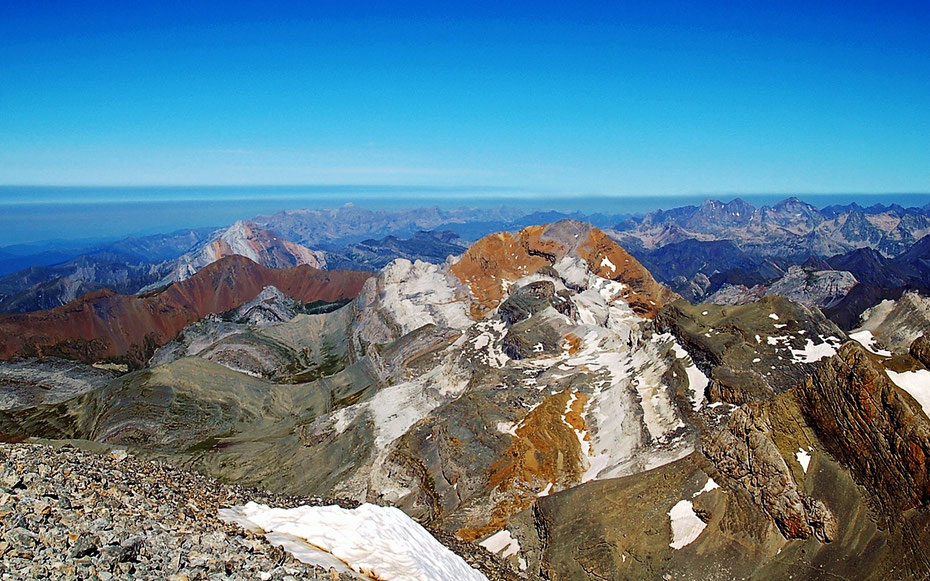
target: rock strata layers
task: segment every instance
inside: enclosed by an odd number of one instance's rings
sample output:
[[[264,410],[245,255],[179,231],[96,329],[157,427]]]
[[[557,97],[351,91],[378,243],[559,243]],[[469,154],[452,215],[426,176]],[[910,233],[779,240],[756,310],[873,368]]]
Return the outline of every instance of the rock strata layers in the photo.
[[[853,475],[872,492],[885,517],[929,502],[930,493],[930,421],[914,399],[890,381],[879,363],[859,343],[849,342],[842,347],[839,352],[797,388],[805,416],[833,455],[851,468]]]

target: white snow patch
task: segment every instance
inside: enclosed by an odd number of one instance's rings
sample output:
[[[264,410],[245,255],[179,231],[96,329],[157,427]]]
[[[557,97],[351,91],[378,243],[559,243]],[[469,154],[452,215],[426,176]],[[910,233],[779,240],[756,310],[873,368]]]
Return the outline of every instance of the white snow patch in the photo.
[[[490,342],[490,336],[487,334],[479,334],[474,340],[473,345],[476,350],[481,350],[488,346]]]
[[[807,342],[804,348],[799,350],[793,349],[791,351],[795,362],[800,363],[813,363],[825,358],[831,357],[836,354],[836,348],[829,342],[820,343],[815,345],[811,339],[807,339]]]
[[[271,508],[266,505],[250,502],[246,505],[220,510],[218,515],[223,521],[235,523],[249,530],[265,532],[271,542],[282,547],[304,563],[316,564],[328,554],[344,562],[355,572],[391,581],[430,581],[438,579],[460,579],[464,581],[487,581],[486,577],[432,537],[426,530],[397,508],[364,504],[350,511],[337,506],[303,506],[289,509]]]
[[[538,493],[537,492],[537,497],[543,497],[548,496],[551,492],[553,486],[553,482],[549,482],[543,490]]]
[[[499,432],[509,434],[516,437],[516,432],[517,424],[508,422],[498,422],[496,427]]]
[[[921,369],[919,370],[898,373],[891,370],[886,370],[887,375],[893,382],[911,395],[922,407],[926,415],[930,416],[930,370]]]
[[[439,373],[428,373],[417,380],[389,386],[376,393],[367,403],[374,420],[377,446],[382,448],[402,435],[415,423],[425,417],[435,408],[463,392],[468,383],[463,380],[443,376]]]
[[[518,540],[513,538],[509,530],[504,529],[492,535],[479,544],[494,554],[499,554],[500,557],[505,558],[517,554],[520,550],[520,546]]]
[[[705,374],[696,366],[687,351],[680,346],[677,341],[673,343],[672,348],[677,358],[685,360],[683,363],[688,380],[689,387],[692,392],[692,406],[695,411],[700,409],[704,401],[705,391],[709,383],[709,381]]]
[[[807,473],[809,464],[811,459],[810,453],[802,448],[799,448],[795,455],[798,462],[801,466],[804,472]]]
[[[779,320],[778,314],[772,313],[768,315],[770,319],[775,320]]]
[[[862,345],[866,349],[872,353],[880,356],[889,357],[893,356],[890,351],[879,349],[875,346],[875,338],[870,330],[863,329],[849,333],[849,337]]]
[[[703,493],[711,491],[719,488],[719,485],[711,478],[709,476],[707,481],[702,489],[692,495],[692,498],[696,497]]]
[[[667,370],[667,362],[660,355],[655,343],[645,343],[636,351],[623,353],[606,349],[596,338],[596,333],[584,338],[585,349],[575,357],[568,359],[567,364],[583,368],[601,378],[592,382],[593,392],[586,408],[586,421],[591,428],[588,434],[589,441],[582,443],[583,450],[588,446],[588,467],[582,477],[582,482],[620,476],[662,465],[689,454],[693,447],[685,440],[670,440],[672,433],[684,424],[671,400],[671,391],[661,384],[661,377]],[[649,437],[643,438],[640,416],[646,421]],[[656,445],[667,445],[668,449],[660,450],[654,448],[645,453],[644,447],[651,448]],[[631,398],[628,391],[635,388],[639,398]],[[642,409],[642,417],[638,414],[636,408]]]
[[[502,350],[499,339],[503,336],[503,332],[506,326],[505,322],[498,320],[488,320],[476,324],[475,327],[480,333],[475,340],[475,346],[478,351],[486,351],[487,363],[493,367],[500,368],[505,365],[509,358]]]
[[[616,268],[614,264],[609,260],[609,258],[605,256],[602,260],[600,264],[601,267],[608,267],[611,271],[612,272],[616,272]]]
[[[672,548],[677,550],[682,548],[693,542],[701,533],[706,528],[706,524],[698,518],[693,509],[693,503],[689,500],[680,500],[668,513],[671,521],[672,537],[672,542],[668,545]]]

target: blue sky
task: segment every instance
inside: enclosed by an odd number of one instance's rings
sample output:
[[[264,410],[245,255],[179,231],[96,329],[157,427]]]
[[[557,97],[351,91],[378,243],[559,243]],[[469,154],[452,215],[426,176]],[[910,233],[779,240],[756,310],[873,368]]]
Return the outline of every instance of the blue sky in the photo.
[[[409,184],[439,186],[503,186],[555,194],[660,195],[771,192],[925,192],[930,190],[930,12],[927,3],[778,2],[665,3],[661,2],[525,3],[472,3],[458,10],[437,3],[323,3],[295,10],[289,3],[0,2],[0,184],[114,185],[173,184]]]

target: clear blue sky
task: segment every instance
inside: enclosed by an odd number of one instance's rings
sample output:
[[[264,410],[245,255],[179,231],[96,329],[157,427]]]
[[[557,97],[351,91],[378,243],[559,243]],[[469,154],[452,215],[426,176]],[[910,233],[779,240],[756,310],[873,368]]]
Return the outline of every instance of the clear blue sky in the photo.
[[[51,2],[0,2],[0,184],[412,184],[450,186],[506,186],[564,193],[637,195],[746,192],[930,192],[930,5],[923,3],[740,2],[466,3],[468,8],[452,9],[439,2],[324,3],[298,10],[285,3]]]

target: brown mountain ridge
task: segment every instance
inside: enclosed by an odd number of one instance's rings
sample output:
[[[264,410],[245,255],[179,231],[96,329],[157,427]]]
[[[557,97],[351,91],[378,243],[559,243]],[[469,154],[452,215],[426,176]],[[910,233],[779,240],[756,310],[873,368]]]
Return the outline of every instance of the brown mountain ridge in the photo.
[[[275,286],[287,296],[303,302],[330,301],[355,298],[371,273],[356,271],[324,271],[305,265],[284,269],[266,268],[243,256],[231,255],[212,263],[187,280],[173,284],[163,291],[138,295],[121,295],[109,290],[94,291],[54,310],[0,316],[0,361],[25,356],[58,356],[90,362],[105,360],[120,361],[141,367],[155,349],[173,339],[185,326],[210,314],[228,311],[254,299],[266,286]]]

